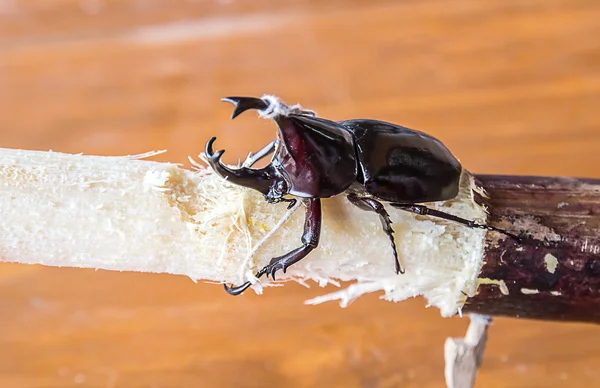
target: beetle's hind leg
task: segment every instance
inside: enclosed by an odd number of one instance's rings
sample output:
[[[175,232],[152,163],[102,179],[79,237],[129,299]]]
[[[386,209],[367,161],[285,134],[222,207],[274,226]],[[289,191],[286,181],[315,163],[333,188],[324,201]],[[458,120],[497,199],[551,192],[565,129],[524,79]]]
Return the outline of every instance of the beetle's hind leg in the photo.
[[[404,273],[404,269],[400,264],[398,257],[395,241],[393,235],[394,231],[392,227],[392,223],[390,217],[383,204],[372,198],[368,197],[361,197],[354,193],[351,193],[346,196],[350,202],[362,210],[374,212],[379,215],[382,225],[384,231],[390,240],[393,251],[395,262],[395,269],[396,273]]]
[[[300,261],[318,246],[321,231],[322,215],[320,198],[308,200],[305,219],[304,230],[301,240],[303,245],[281,256],[273,258],[268,265],[259,271],[256,275],[257,279],[264,275],[271,276],[275,281],[275,275],[276,271],[281,270],[285,273],[288,267]],[[251,285],[249,281],[238,287],[231,287],[224,285],[225,290],[232,295],[239,295]]]
[[[391,204],[393,207],[421,215],[431,216],[456,222],[471,228],[487,229],[487,230],[499,232],[515,240],[520,244],[521,239],[516,235],[502,229],[487,225],[478,224],[473,221],[469,220],[447,213],[437,210],[429,208],[423,205],[393,203],[392,203]]]

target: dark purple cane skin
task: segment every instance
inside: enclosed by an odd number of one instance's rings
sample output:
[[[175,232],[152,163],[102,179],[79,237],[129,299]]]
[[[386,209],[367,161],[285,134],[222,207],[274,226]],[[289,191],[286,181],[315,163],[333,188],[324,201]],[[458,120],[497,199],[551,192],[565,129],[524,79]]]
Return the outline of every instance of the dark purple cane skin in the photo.
[[[495,233],[488,233],[483,267],[478,277],[503,281],[508,291],[506,296],[497,285],[481,285],[476,296],[468,299],[462,311],[491,315],[562,321],[600,322],[600,180],[544,177],[486,176],[481,174],[476,180],[490,198],[485,201],[491,210],[491,224],[496,226],[526,229],[533,235],[518,244]],[[554,259],[558,264],[553,268]]]

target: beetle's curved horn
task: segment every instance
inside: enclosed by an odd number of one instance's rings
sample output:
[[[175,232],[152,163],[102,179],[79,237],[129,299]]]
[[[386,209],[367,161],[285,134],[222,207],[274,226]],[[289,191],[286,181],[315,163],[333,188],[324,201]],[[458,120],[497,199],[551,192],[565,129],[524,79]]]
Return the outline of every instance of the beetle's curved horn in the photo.
[[[232,103],[235,107],[230,119],[233,119],[239,115],[247,110],[251,109],[264,110],[268,108],[270,104],[269,102],[259,98],[251,97],[226,97],[221,99],[221,101],[228,102]]]
[[[232,169],[224,165],[221,161],[221,157],[225,151],[221,150],[213,152],[213,144],[217,137],[213,137],[206,143],[205,152],[208,161],[212,168],[220,175],[232,183],[259,191],[264,195],[268,195],[272,186],[279,180],[283,179],[277,172],[274,167],[270,164],[263,168],[259,169],[253,169],[244,167],[237,169]]]

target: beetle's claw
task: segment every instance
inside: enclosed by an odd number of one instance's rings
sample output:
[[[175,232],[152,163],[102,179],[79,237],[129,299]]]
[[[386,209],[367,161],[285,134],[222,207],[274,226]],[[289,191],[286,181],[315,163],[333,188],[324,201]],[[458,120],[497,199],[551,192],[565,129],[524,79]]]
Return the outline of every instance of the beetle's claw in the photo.
[[[226,292],[231,295],[236,296],[241,294],[248,288],[253,284],[249,280],[241,285],[235,287],[231,287],[225,284],[223,285]],[[260,270],[254,277],[259,278],[267,273],[268,271],[269,266],[267,266]]]
[[[268,273],[268,270],[269,266],[267,266],[263,268],[255,275],[257,279],[264,275]]]
[[[231,119],[233,119],[242,113],[249,109],[264,110],[268,108],[270,104],[266,101],[262,99],[253,97],[227,97],[220,99],[223,101],[232,103],[235,107],[233,113],[232,111]]]
[[[276,272],[280,270],[285,274],[289,266],[282,257],[271,259],[270,265],[269,264],[256,273],[255,277],[258,278],[266,274],[267,278],[271,277],[273,281],[276,281]],[[250,281],[248,281],[243,284],[239,286],[233,287],[224,284],[224,288],[227,293],[231,295],[239,295],[252,285]]]
[[[245,290],[251,286],[251,282],[248,281],[243,284],[239,286],[235,287],[230,287],[226,284],[223,285],[226,292],[230,295],[236,296],[242,294]]]
[[[265,272],[268,272],[267,277],[271,277],[274,282],[276,279],[276,273],[278,270],[282,270],[284,274],[285,273],[287,268],[286,266],[279,262],[274,262],[276,263],[270,264],[266,267],[265,268]]]
[[[395,264],[395,271],[397,275],[401,274],[405,274],[405,269],[402,267],[400,265],[398,261],[396,261]]]

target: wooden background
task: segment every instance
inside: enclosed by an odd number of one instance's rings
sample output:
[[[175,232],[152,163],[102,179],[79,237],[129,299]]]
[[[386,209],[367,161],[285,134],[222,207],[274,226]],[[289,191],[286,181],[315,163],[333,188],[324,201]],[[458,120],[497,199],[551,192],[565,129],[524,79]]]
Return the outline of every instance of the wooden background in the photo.
[[[187,163],[187,155],[198,155],[211,134],[228,150],[226,159],[231,162],[272,139],[275,127],[248,115],[229,122],[230,106],[219,101],[222,96],[276,94],[290,103],[300,102],[332,120],[356,117],[379,118],[430,132],[444,141],[473,172],[600,177],[600,3],[596,1],[511,0],[483,2],[474,0],[335,1],[229,0],[214,1],[106,0],[1,0],[0,5],[0,146],[108,155],[131,154],[165,148],[170,152],[158,159]],[[425,309],[421,298],[396,305],[378,300],[378,295],[363,297],[345,310],[332,303],[315,307],[303,306],[303,301],[324,291],[295,285],[269,290],[262,298],[250,293],[238,298],[226,296],[219,285],[196,284],[184,277],[9,265],[0,265],[0,387],[443,387],[443,342],[447,336],[463,336],[467,320],[440,318],[437,310]],[[600,387],[600,328],[590,325],[542,323],[498,318],[491,330],[489,346],[478,380],[478,387]]]

